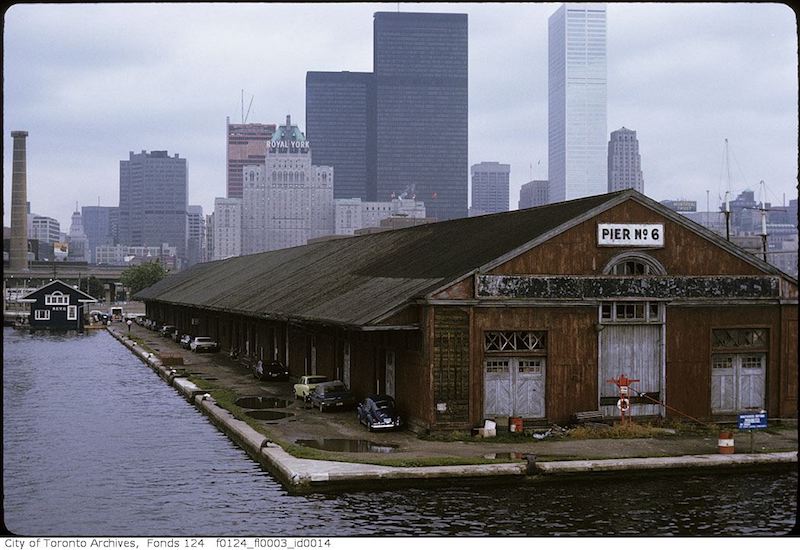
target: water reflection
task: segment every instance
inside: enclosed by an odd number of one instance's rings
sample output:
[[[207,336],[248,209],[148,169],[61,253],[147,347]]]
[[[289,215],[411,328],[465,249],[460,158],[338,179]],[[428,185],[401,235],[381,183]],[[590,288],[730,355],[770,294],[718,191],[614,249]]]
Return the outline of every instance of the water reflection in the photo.
[[[376,453],[390,453],[397,449],[396,445],[374,443],[372,441],[357,439],[322,438],[322,439],[297,440],[296,443],[303,446],[333,452]]]
[[[271,397],[253,396],[239,398],[233,403],[240,407],[248,409],[286,408],[289,402],[287,400]]]

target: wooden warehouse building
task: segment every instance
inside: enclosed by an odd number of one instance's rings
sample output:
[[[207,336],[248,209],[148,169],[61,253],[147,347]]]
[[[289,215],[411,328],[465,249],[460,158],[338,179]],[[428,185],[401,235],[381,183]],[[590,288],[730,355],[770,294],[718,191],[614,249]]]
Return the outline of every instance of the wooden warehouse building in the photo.
[[[197,265],[138,293],[150,317],[195,335],[209,335],[252,356],[286,361],[293,377],[314,373],[344,380],[359,397],[375,392],[394,395],[401,413],[418,430],[465,429],[479,425],[487,418],[522,417],[527,422],[564,422],[577,412],[598,410],[607,416],[617,416],[618,387],[607,381],[622,374],[636,380],[630,411],[635,416],[671,416],[677,411],[705,420],[763,407],[773,418],[797,416],[797,281],[711,232],[635,191],[628,190],[518,211],[462,219],[325,242]]]

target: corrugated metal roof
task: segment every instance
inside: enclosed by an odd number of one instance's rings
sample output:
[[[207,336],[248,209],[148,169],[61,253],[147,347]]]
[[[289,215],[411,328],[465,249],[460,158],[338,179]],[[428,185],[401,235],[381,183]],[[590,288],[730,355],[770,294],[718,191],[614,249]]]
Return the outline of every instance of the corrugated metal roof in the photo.
[[[523,210],[455,220],[330,241],[201,264],[166,278],[137,294],[137,298],[268,317],[306,319],[351,326],[364,326],[379,317],[460,277],[591,210],[620,196],[624,191]]]

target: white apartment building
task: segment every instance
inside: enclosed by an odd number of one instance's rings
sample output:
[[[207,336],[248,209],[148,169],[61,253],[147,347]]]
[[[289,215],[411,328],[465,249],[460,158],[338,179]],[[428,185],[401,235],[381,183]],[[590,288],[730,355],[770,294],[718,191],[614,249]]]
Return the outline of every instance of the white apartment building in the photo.
[[[219,260],[242,255],[242,199],[216,197],[213,218],[213,251],[212,260]]]
[[[50,243],[59,242],[60,238],[60,223],[54,219],[49,217],[33,214],[31,222],[31,229],[30,238],[37,239],[41,242]]]
[[[105,265],[121,266],[129,264],[133,258],[157,258],[166,266],[174,264],[177,254],[177,248],[166,243],[161,246],[139,246],[115,245],[102,245],[95,247],[96,264]]]
[[[334,175],[332,166],[312,166],[309,143],[297,126],[291,124],[291,118],[287,115],[286,124],[279,127],[267,145],[264,165],[245,165],[243,170],[242,227],[242,254],[249,254],[307,244],[307,240],[333,234],[333,189]]]
[[[358,230],[373,227],[379,227],[382,220],[395,216],[400,216],[410,218],[426,218],[425,203],[414,199],[400,198],[385,202],[371,202],[363,201],[359,198],[334,200],[334,235],[353,235]]]

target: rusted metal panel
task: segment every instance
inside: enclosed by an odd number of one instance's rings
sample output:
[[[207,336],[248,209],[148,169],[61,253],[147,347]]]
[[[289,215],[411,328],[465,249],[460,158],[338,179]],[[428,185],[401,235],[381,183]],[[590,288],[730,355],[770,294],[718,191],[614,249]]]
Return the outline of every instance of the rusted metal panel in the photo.
[[[522,299],[595,299],[629,297],[664,299],[723,298],[778,298],[780,289],[779,277],[761,276],[716,276],[694,277],[662,276],[636,277],[588,277],[476,275],[477,298]]]

